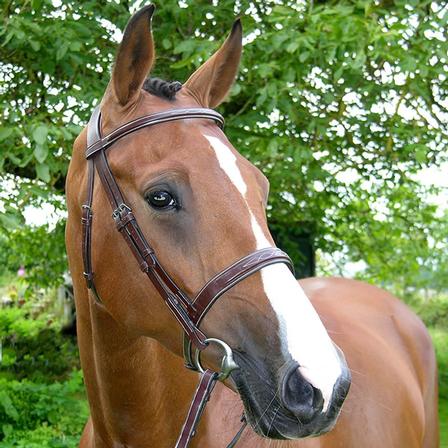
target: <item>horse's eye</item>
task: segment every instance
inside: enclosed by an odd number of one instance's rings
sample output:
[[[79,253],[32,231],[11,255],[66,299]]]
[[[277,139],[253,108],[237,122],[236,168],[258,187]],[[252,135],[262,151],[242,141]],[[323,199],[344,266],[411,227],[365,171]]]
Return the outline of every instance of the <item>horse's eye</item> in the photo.
[[[149,193],[146,197],[147,202],[155,209],[168,209],[174,208],[178,205],[172,194],[167,191],[161,190],[157,190]]]

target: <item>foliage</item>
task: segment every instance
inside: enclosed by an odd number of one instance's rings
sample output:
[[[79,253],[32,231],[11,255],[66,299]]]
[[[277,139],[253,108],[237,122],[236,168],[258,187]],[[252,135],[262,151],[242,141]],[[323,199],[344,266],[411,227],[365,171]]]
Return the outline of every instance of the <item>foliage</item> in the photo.
[[[19,379],[25,379],[42,382],[51,382],[63,378],[74,368],[79,366],[78,353],[76,342],[71,340],[66,336],[62,335],[60,329],[52,328],[45,328],[38,331],[36,335],[27,335],[20,337],[18,333],[13,333],[3,339],[3,359],[0,368],[0,376],[11,377]],[[0,329],[1,327],[3,322],[0,322]],[[27,322],[34,322],[31,319]]]
[[[0,308],[0,337],[4,338],[9,337],[19,338],[36,337],[39,332],[40,331],[47,326],[46,318],[43,316],[33,319],[30,318],[28,310],[26,308],[13,307],[9,308]]]
[[[25,299],[12,295],[12,303],[7,307],[0,308],[0,340],[2,344],[2,354],[0,366],[0,447],[37,447],[76,447],[88,414],[76,343],[73,337],[64,336],[61,331],[64,321],[55,314],[54,295],[50,294],[43,298],[29,297]],[[12,292],[18,281],[9,288]]]
[[[448,298],[443,296],[427,300],[414,300],[412,306],[414,310],[421,318],[429,330],[435,348],[438,366],[439,382],[439,395],[441,399],[448,400]],[[448,446],[448,431],[446,442]]]
[[[86,115],[104,87],[104,74],[112,61],[111,55],[115,45],[112,39],[112,32],[100,25],[100,18],[109,19],[123,16],[125,9],[113,2],[100,5],[94,2],[67,2],[61,7],[50,1],[34,0],[29,2],[15,1],[4,2],[2,7],[1,56],[3,77],[1,113],[5,120],[0,131],[1,144],[8,150],[2,152],[1,164],[6,172],[18,175],[21,181],[15,190],[17,200],[26,202],[32,197],[62,191],[72,142],[81,129],[79,123],[85,121]],[[31,182],[30,179],[39,179],[51,188],[43,190],[43,183]]]
[[[430,331],[436,351],[437,358],[439,371],[439,396],[448,399],[448,353],[447,349],[448,345],[448,332],[446,329],[438,328],[431,328]]]
[[[41,382],[52,382],[58,380],[65,379],[72,370],[79,368],[78,353],[75,339],[62,335],[61,331],[63,322],[54,311],[54,295],[47,293],[47,298],[30,298],[25,301],[22,299],[13,301],[12,306],[0,308],[0,339],[2,343],[2,360],[0,366],[0,377],[6,378],[25,379]],[[45,303],[50,303],[49,309],[45,309]]]
[[[440,448],[448,448],[448,399],[441,399],[439,403],[439,408],[440,430],[440,437],[441,443]]]
[[[447,351],[448,343],[448,335],[447,326],[435,328],[437,329],[430,328],[430,332],[436,349],[438,363],[439,379],[439,419],[440,424],[441,448],[448,448],[448,349]]]
[[[46,288],[59,285],[63,283],[63,275],[67,268],[64,238],[65,227],[64,222],[60,222],[51,230],[48,226],[31,227],[25,226],[17,228],[8,232],[6,237],[0,239],[0,261],[2,265],[11,271],[16,272],[21,267],[25,268],[26,276],[26,280],[31,291],[37,287]]]
[[[446,158],[447,131],[446,122],[446,71],[448,3],[407,0],[387,1],[349,0],[313,2],[217,0],[210,2],[168,0],[159,4],[153,23],[158,56],[153,75],[182,81],[215,49],[237,15],[242,16],[246,43],[240,74],[229,101],[221,109],[227,120],[227,132],[234,144],[269,176],[271,183],[270,218],[283,227],[304,222],[313,224],[315,245],[327,254],[339,253],[338,262],[363,260],[367,266],[365,278],[392,283],[398,278],[406,290],[406,279],[414,279],[424,269],[427,275],[418,281],[427,286],[442,265],[446,266],[446,240],[439,243],[440,258],[432,259],[434,227],[448,226],[436,218],[435,209],[426,199],[432,187],[419,185],[415,177],[424,167],[439,166]],[[1,92],[0,172],[6,189],[2,196],[4,213],[0,214],[0,228],[9,229],[24,221],[20,213],[27,204],[50,202],[63,209],[62,196],[71,144],[107,85],[119,30],[123,28],[130,14],[142,1],[96,2],[34,0],[27,2],[12,0],[2,3],[0,36]],[[61,232],[54,236],[62,242]]]
[[[71,446],[75,446],[87,418],[87,407],[85,402],[80,399],[83,387],[81,372],[74,372],[66,382],[56,382],[50,385],[36,383],[26,380],[20,381],[13,381],[0,378],[0,434],[0,447],[29,447],[33,446],[57,448]]]
[[[419,301],[413,306],[418,315],[419,315],[427,327],[448,328],[448,299],[445,297],[437,297],[424,301]]]
[[[429,330],[435,350],[437,359],[439,383],[439,396],[441,400],[445,400],[445,405],[448,404],[448,313],[448,297],[441,296],[435,298],[423,300],[424,299],[414,299],[411,304],[413,309],[419,316]],[[448,446],[448,432],[447,430],[446,438],[447,448]]]

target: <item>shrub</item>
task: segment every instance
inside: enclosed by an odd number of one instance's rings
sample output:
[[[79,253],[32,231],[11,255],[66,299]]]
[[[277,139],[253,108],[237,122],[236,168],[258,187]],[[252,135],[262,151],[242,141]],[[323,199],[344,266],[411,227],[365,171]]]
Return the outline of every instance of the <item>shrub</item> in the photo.
[[[50,383],[54,381],[63,379],[74,369],[79,369],[78,351],[75,339],[61,334],[60,329],[60,324],[52,322],[45,313],[34,319],[29,318],[28,303],[24,306],[0,309],[0,335],[3,347],[3,360],[0,366],[0,375],[20,380],[26,378],[34,381]]]
[[[438,328],[430,328],[430,333],[435,347],[438,365],[439,383],[439,396],[448,399],[448,329]]]
[[[435,298],[425,302],[420,301],[418,304],[414,305],[416,311],[428,327],[435,327],[448,328],[448,299],[441,297],[439,298]]]
[[[0,448],[77,448],[80,435],[88,415],[88,407],[84,395],[82,376],[79,370],[78,352],[75,339],[61,334],[62,321],[56,318],[51,307],[45,305],[52,297],[39,295],[20,302],[16,300],[13,307],[0,308],[0,337],[3,347],[3,356],[0,365]]]
[[[50,383],[56,380],[65,378],[67,374],[75,368],[79,368],[78,353],[76,343],[73,339],[63,335],[57,330],[53,328],[44,328],[37,333],[35,337],[30,336],[20,337],[13,335],[4,339],[4,361],[0,367],[0,373],[4,372],[13,377],[19,380],[27,378],[29,380]]]
[[[34,383],[28,380],[18,381],[14,380],[0,379],[0,447],[6,447],[62,447],[75,446],[87,418],[88,412],[87,405],[83,397],[83,384],[81,371],[74,371],[67,381],[50,384]]]

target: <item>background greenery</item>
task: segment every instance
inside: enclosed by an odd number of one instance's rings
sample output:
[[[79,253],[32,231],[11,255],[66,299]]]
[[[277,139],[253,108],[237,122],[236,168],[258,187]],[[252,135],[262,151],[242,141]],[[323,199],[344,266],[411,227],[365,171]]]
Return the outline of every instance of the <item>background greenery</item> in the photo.
[[[227,120],[226,132],[236,147],[263,170],[272,183],[268,216],[284,236],[292,226],[310,233],[318,253],[318,271],[331,274],[353,272],[347,268],[356,262],[356,276],[391,289],[417,309],[429,326],[437,347],[440,366],[441,396],[448,400],[447,312],[448,213],[433,200],[446,192],[430,181],[433,173],[447,164],[447,39],[448,3],[443,1],[397,0],[286,1],[170,0],[158,3],[153,25],[158,55],[153,76],[182,81],[217,48],[237,15],[243,18],[245,44],[241,71],[228,101],[219,108]],[[74,340],[60,333],[64,321],[53,297],[66,272],[64,242],[64,183],[72,144],[106,86],[120,31],[141,1],[3,0],[0,5],[0,257],[2,294],[13,302],[0,309],[0,336],[4,344],[0,375],[0,446],[74,446],[86,414]],[[37,226],[24,218],[31,211],[44,222],[47,209],[52,211],[51,223]],[[445,425],[448,420],[448,401],[441,401]],[[26,271],[25,279],[17,279],[15,274],[22,265]]]

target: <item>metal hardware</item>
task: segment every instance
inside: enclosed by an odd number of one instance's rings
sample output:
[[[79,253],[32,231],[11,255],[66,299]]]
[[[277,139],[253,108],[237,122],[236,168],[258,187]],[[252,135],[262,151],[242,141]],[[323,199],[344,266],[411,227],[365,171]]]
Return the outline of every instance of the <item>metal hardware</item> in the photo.
[[[218,375],[218,380],[223,381],[229,376],[232,371],[239,368],[239,367],[234,360],[233,355],[232,349],[226,343],[219,339],[215,338],[208,338],[204,340],[207,344],[212,342],[215,343],[225,350],[225,354],[222,359],[221,365],[221,369]],[[194,357],[194,362],[195,366],[200,373],[203,373],[205,370],[202,365],[200,360],[200,356],[201,350],[196,349]]]
[[[114,221],[119,221],[122,217],[123,212],[128,211],[126,212],[130,212],[132,211],[130,207],[123,203],[122,203],[113,211],[112,215],[112,219],[113,217]]]
[[[85,224],[92,220],[93,214],[93,212],[91,206],[87,204],[83,204],[82,206],[83,212],[81,219],[81,221]],[[85,209],[85,213],[84,211]]]

